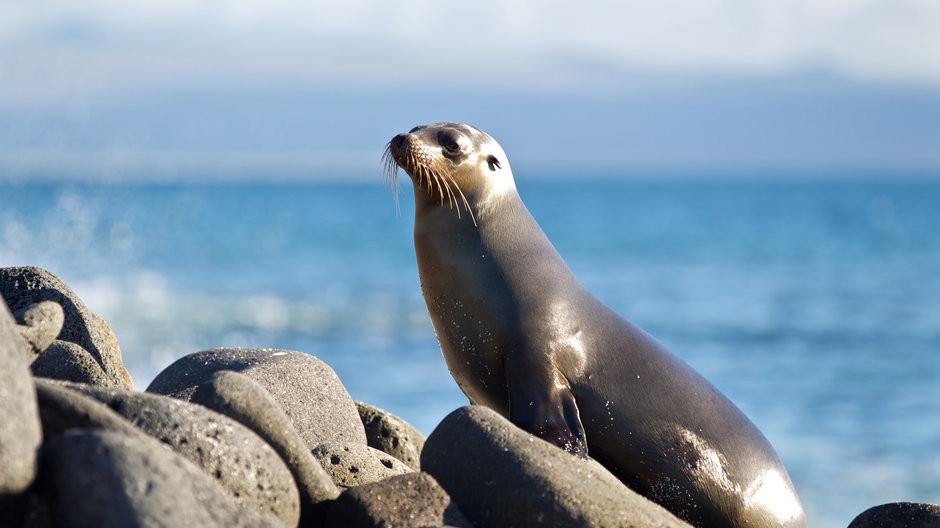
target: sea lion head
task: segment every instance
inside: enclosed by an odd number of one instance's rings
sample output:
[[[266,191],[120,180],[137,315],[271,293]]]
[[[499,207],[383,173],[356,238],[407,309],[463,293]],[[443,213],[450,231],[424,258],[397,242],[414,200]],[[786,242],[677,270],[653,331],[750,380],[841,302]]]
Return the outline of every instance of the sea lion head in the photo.
[[[456,208],[458,216],[462,207],[473,217],[475,209],[509,190],[514,190],[515,186],[508,160],[501,146],[488,134],[472,126],[459,123],[437,123],[415,127],[407,134],[399,134],[391,139],[383,156],[388,174],[395,186],[398,166],[402,168],[411,178],[415,188],[415,195],[419,206],[427,206]]]

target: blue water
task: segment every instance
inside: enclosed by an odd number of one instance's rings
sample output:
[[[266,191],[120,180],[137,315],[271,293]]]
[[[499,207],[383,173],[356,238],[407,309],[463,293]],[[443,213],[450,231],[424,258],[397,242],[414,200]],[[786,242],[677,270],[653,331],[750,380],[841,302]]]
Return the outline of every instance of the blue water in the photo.
[[[940,182],[884,181],[874,183],[844,182],[519,182],[524,200],[576,274],[599,297],[665,343],[734,400],[766,434],[787,464],[814,527],[842,527],[868,506],[896,500],[940,502]],[[399,217],[389,188],[380,184],[213,184],[121,185],[0,183],[0,266],[39,265],[59,275],[113,327],[139,390],[176,357],[216,346],[281,347],[318,355],[335,369],[353,396],[395,412],[428,434],[445,414],[466,402],[444,367],[420,294],[411,238],[411,187],[403,183]]]

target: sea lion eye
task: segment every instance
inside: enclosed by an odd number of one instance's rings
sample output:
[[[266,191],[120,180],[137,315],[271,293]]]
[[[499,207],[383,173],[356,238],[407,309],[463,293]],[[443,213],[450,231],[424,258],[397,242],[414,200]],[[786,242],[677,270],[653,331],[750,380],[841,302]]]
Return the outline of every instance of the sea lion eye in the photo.
[[[448,154],[456,154],[460,152],[460,146],[455,137],[450,134],[442,133],[438,137],[439,144],[443,147]]]
[[[494,156],[490,155],[487,160],[488,165],[491,171],[495,171],[497,168],[501,168],[501,166],[499,160]]]

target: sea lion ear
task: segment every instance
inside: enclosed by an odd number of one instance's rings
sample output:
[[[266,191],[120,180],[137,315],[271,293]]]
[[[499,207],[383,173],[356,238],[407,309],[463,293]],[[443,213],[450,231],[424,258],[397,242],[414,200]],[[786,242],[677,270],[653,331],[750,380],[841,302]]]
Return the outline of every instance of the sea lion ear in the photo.
[[[495,156],[491,155],[490,155],[487,160],[488,165],[491,171],[495,171],[496,169],[501,168],[501,166],[499,161]]]

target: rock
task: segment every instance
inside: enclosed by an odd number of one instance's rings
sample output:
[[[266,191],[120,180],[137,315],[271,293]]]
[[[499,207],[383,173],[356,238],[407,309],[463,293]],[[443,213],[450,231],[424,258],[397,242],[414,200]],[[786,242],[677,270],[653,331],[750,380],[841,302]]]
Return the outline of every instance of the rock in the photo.
[[[343,493],[330,510],[323,528],[361,528],[384,527],[411,528],[445,525],[469,528],[473,528],[449,496],[431,476],[425,473],[410,473],[349,489]]]
[[[454,411],[443,420],[428,438],[422,453],[421,463],[423,470],[431,474],[460,506],[462,512],[477,526],[623,527],[643,528],[650,527],[691,528],[666,510],[629,489],[597,462],[576,457],[520,429],[494,411],[481,406],[467,406]]]
[[[300,493],[301,507],[301,526],[318,526],[322,521],[329,502],[341,493],[330,477],[313,456],[285,413],[264,388],[247,376],[232,371],[222,370],[215,373],[195,391],[191,401],[205,406],[229,417],[251,429],[275,449],[287,465],[294,477]]]
[[[49,507],[53,525],[77,528],[121,528],[129,526],[166,527],[191,526],[216,527],[284,527],[280,523],[265,515],[239,506],[217,483],[188,460],[176,454],[154,439],[125,436],[117,433],[101,431],[78,431],[58,436],[43,446],[41,462],[40,488]]]
[[[940,506],[932,504],[901,502],[885,504],[873,507],[858,515],[850,524],[848,528],[940,528]]]
[[[388,454],[366,445],[346,443],[326,443],[316,447],[311,453],[329,474],[336,485],[344,489],[378,481],[390,477],[413,472],[411,468]]]
[[[22,526],[24,528],[53,528],[53,523],[50,514],[48,506],[34,485],[28,494],[25,504],[25,511]],[[15,522],[10,525],[16,526]],[[6,519],[6,517],[0,517],[1,518]]]
[[[299,495],[293,478],[287,467],[272,447],[250,430],[234,420],[199,405],[157,395],[96,387],[79,384],[65,384],[70,389],[80,391],[104,403],[141,430],[170,446],[173,450],[194,463],[226,489],[240,505],[277,517],[290,526],[296,525],[300,515]]]
[[[22,493],[29,487],[36,475],[37,450],[41,442],[41,428],[36,395],[27,362],[26,344],[21,337],[13,318],[5,303],[0,302],[0,498]]]
[[[46,301],[31,305],[22,314],[16,314],[18,319],[23,320],[24,324],[19,327],[21,335],[31,347],[32,355],[32,361],[48,348],[51,343],[56,339],[62,329],[64,321],[64,311],[58,303],[50,301]]]
[[[34,376],[45,378],[89,384],[104,387],[113,387],[113,380],[102,369],[99,363],[84,349],[80,346],[67,341],[56,340],[31,364],[31,370]]]
[[[97,429],[124,434],[126,436],[146,436],[146,434],[102,402],[66,387],[58,382],[37,378],[35,382],[43,433],[46,440],[70,430],[79,429]]]
[[[111,386],[130,390],[134,388],[133,382],[122,362],[120,348],[110,328],[101,318],[91,312],[65,283],[61,279],[47,271],[36,267],[10,267],[0,269],[0,294],[7,302],[14,313],[24,312],[30,305],[46,301],[56,302],[64,310],[64,324],[57,338],[79,345],[91,354],[111,381]]]
[[[266,349],[223,348],[190,354],[174,362],[154,379],[146,391],[189,400],[198,386],[208,381],[214,372],[221,370],[232,370],[248,376],[266,389],[288,416],[309,449],[326,442],[350,442],[366,444],[364,429],[353,401],[333,370],[317,358],[300,352]]]
[[[393,456],[415,470],[420,470],[420,455],[426,438],[414,427],[400,418],[384,410],[369,404],[356,401],[357,409],[365,429],[368,445]]]

